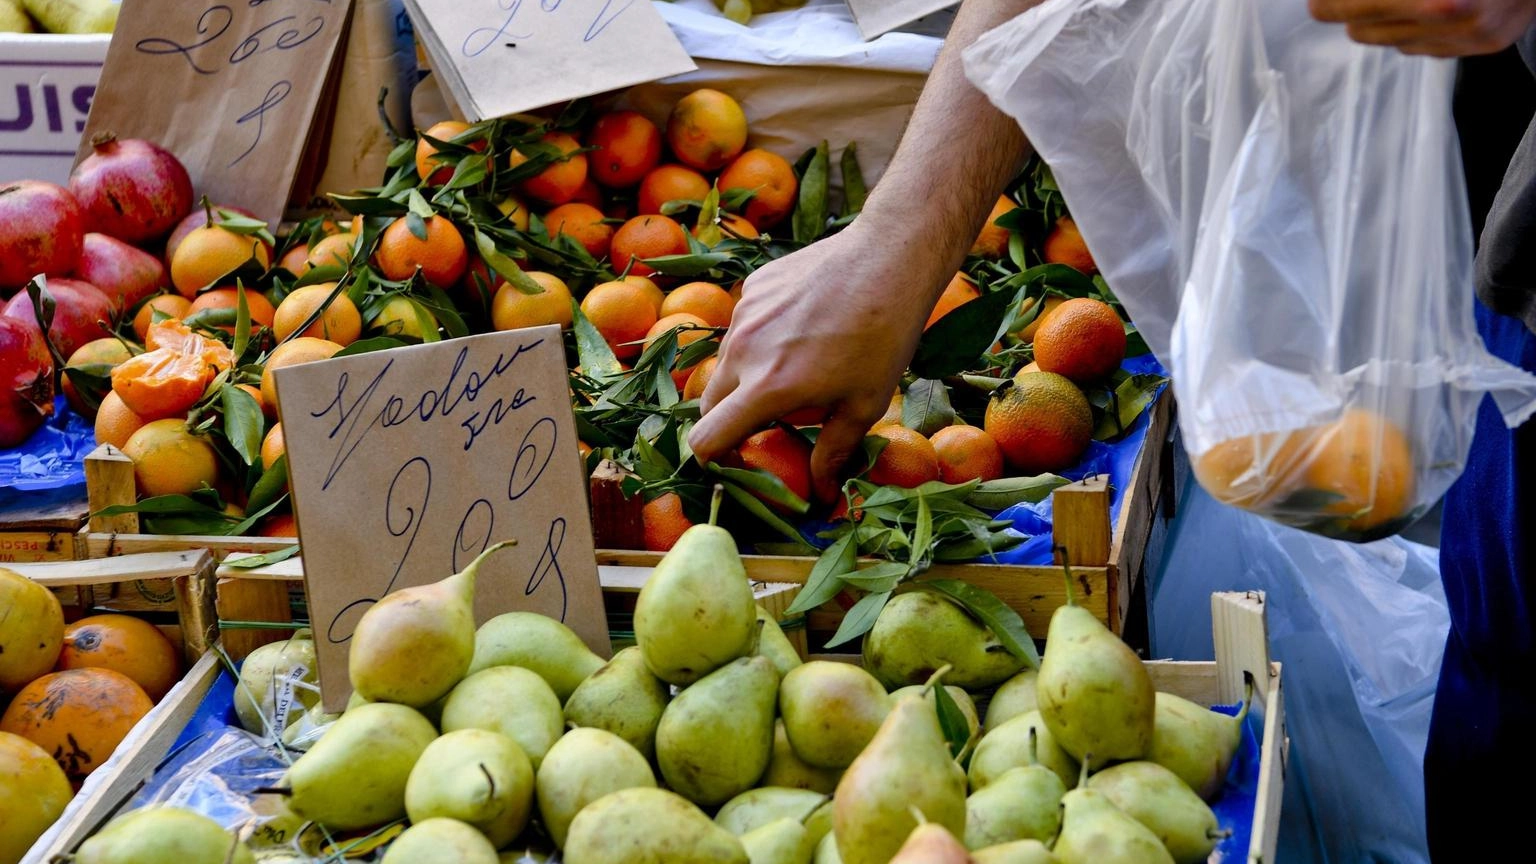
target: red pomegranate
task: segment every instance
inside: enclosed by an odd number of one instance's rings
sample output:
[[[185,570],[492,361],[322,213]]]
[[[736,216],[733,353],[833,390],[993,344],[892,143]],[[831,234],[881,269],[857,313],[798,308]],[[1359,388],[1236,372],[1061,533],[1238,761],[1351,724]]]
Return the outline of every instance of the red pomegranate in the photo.
[[[85,235],[81,256],[73,274],[106,294],[118,314],[132,308],[170,283],[165,265],[153,255],[107,235],[93,232]]]
[[[0,316],[0,449],[15,447],[30,437],[53,411],[53,363],[39,329],[35,325],[28,327],[24,322]]]
[[[7,294],[22,287],[37,275],[64,275],[70,272],[80,254],[84,224],[84,214],[79,204],[69,191],[54,184],[38,181],[21,181],[0,186],[0,294]]]
[[[173,229],[167,241],[164,257],[164,261],[169,264],[177,248],[185,237],[198,227],[202,227],[208,223],[208,210],[201,206],[195,206]],[[252,219],[258,218],[251,211],[237,207],[214,205],[214,224],[219,224],[224,221],[217,211],[222,209],[236,213]]]
[[[72,279],[55,278],[47,280],[47,290],[55,300],[56,308],[49,334],[55,346],[64,357],[70,356],[79,347],[90,341],[111,335],[112,301],[92,284]],[[24,291],[18,293],[7,302],[0,316],[17,320],[37,330],[37,320],[30,296]]]
[[[193,208],[193,187],[186,168],[170,153],[152,142],[140,139],[119,140],[107,134],[93,141],[94,152],[77,165],[70,177],[69,188],[85,211],[87,230],[104,233],[129,243],[140,244],[163,237]]]

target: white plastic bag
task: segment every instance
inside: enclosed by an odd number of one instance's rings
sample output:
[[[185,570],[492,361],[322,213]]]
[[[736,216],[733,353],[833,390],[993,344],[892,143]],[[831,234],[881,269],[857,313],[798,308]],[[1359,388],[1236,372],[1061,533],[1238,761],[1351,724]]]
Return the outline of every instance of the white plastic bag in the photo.
[[[1304,0],[1050,0],[979,40],[966,54],[967,73],[995,103],[1015,117],[1054,173],[1095,260],[1151,347],[1171,368],[1183,433],[1201,483],[1217,498],[1287,524],[1341,539],[1368,540],[1395,533],[1432,505],[1462,470],[1481,397],[1491,392],[1512,426],[1536,411],[1536,378],[1492,357],[1481,344],[1473,320],[1471,231],[1451,106],[1454,64],[1354,43],[1342,28],[1312,20]]]

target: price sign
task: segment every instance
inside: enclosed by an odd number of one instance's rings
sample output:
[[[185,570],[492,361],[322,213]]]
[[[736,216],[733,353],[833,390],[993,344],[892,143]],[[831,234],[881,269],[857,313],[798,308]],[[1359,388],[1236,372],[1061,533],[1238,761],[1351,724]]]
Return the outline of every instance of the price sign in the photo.
[[[846,0],[864,39],[871,39],[933,13],[957,4],[958,0]]]
[[[534,611],[565,622],[595,651],[607,657],[611,649],[596,565],[584,474],[578,454],[561,331],[553,326],[481,335],[282,368],[275,375],[324,702],[329,710],[340,710],[348,698],[347,645],[362,613],[393,590],[437,581],[463,569],[490,544],[512,538],[518,544],[489,557],[478,572],[476,622],[513,610]]]
[[[353,0],[234,0],[219,2],[176,0],[124,0],[83,137],[80,156],[88,154],[95,135],[109,132],[120,138],[146,138],[162,145],[186,164],[196,188],[215,203],[246,207],[273,224],[281,218],[296,174],[304,156],[350,16]]]
[[[404,0],[419,38],[431,61],[434,76],[438,75],[456,104],[473,122],[507,115],[691,71],[697,68],[650,0]]]

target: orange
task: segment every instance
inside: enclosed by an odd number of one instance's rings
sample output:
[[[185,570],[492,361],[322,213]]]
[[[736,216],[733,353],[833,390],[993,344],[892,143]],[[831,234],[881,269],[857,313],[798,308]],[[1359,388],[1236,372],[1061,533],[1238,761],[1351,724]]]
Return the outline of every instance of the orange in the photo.
[[[765,229],[774,227],[792,212],[797,200],[798,180],[790,163],[779,155],[763,149],[755,148],[743,152],[730,163],[720,175],[717,184],[723,196],[734,190],[750,190],[755,193],[745,206],[743,214],[754,226]]]
[[[295,290],[281,301],[272,320],[274,335],[280,341],[285,340],[297,331],[300,326],[320,309],[337,287],[336,282],[326,282],[303,287]],[[357,340],[361,334],[362,325],[360,313],[346,292],[342,291],[324,307],[324,311],[299,335],[321,338],[346,346]]]
[[[345,347],[332,341],[308,336],[299,336],[279,344],[268,356],[263,368],[260,385],[263,403],[277,407],[277,394],[273,372],[280,368],[328,359]]]
[[[1007,229],[995,224],[997,219],[1017,208],[1017,204],[1006,196],[1002,196],[994,205],[983,227],[971,248],[970,253],[990,259],[998,259],[1007,254],[1010,233]]]
[[[695,328],[708,328],[707,322],[695,315],[684,313],[678,313],[660,318],[649,330],[645,337],[644,348],[649,348],[656,338],[674,329],[681,327],[691,328],[678,331],[676,341],[678,351],[699,340],[712,337],[712,330]],[[684,369],[674,369],[671,373],[673,380],[679,391],[684,391],[695,366]]]
[[[1090,298],[1074,298],[1064,302],[1046,316],[1034,334],[1034,358],[1041,370],[1060,374],[1078,383],[1088,383],[1105,377],[1119,367],[1124,358],[1126,347],[1126,338],[1124,325],[1118,314],[1107,304]]]
[[[604,205],[603,192],[589,176],[578,189],[576,193],[567,203],[580,203],[601,209]]]
[[[1004,460],[1001,449],[986,431],[974,426],[954,425],[938,430],[930,438],[939,462],[939,479],[946,483],[955,484],[976,480],[988,481],[1003,477]]]
[[[562,154],[538,173],[521,180],[521,190],[528,196],[551,205],[563,204],[572,201],[587,178],[588,168],[587,154],[576,152],[582,148],[575,138],[567,133],[552,131],[542,136],[541,141],[554,146]],[[514,169],[530,160],[518,150],[513,150],[510,159],[510,167]]]
[[[681,313],[689,313],[697,316],[713,327],[729,327],[736,302],[727,291],[714,283],[704,282],[691,282],[678,287],[667,294],[660,309],[660,316],[665,316]]]
[[[718,363],[718,355],[712,355],[697,365],[688,379],[682,393],[682,398],[686,400],[695,400],[701,398]]]
[[[0,833],[0,861],[16,863],[26,857],[31,846],[59,819],[74,795],[74,790],[65,774],[49,753],[33,742],[14,734],[0,732],[0,811],[6,814],[5,830]]]
[[[648,293],[643,286],[628,282],[606,282],[593,287],[581,303],[582,312],[598,330],[619,359],[638,357],[642,350],[641,342],[659,317]]]
[[[198,357],[216,371],[232,367],[236,360],[231,349],[216,339],[194,332],[184,323],[173,319],[152,324],[146,332],[145,345],[150,351],[163,348]]]
[[[491,311],[493,326],[498,330],[509,330],[554,324],[569,330],[573,321],[571,292],[564,281],[550,273],[538,271],[528,271],[527,275],[545,289],[540,294],[524,294],[511,285],[504,283],[497,290],[492,302]]]
[[[435,158],[438,148],[424,137],[418,137],[415,155],[415,164],[419,175],[427,186],[441,186],[451,179],[455,171],[455,164],[445,164],[443,159]],[[425,135],[441,141],[449,141],[469,130],[470,125],[459,121],[450,120],[437,123],[426,130]],[[468,143],[472,150],[485,151],[486,145],[484,139]]]
[[[610,255],[614,269],[647,277],[657,271],[645,264],[642,259],[685,254],[689,251],[687,234],[677,222],[666,216],[652,214],[638,216],[624,223],[613,236]]]
[[[182,670],[178,649],[158,628],[142,619],[123,614],[105,614],[86,617],[66,626],[62,651],[57,669],[101,668],[119,672],[136,682],[151,699],[157,702],[178,682]]]
[[[1065,264],[1091,276],[1099,271],[1097,266],[1082,237],[1074,221],[1068,217],[1062,217],[1056,224],[1046,238],[1043,245],[1042,256],[1046,262]]]
[[[886,425],[901,425],[903,417],[904,405],[904,395],[898,390],[892,397],[884,414],[873,424],[872,429],[877,430]]]
[[[286,451],[284,435],[281,422],[274,424],[264,437],[260,449],[260,459],[263,470],[269,470],[278,459],[284,455]]]
[[[411,232],[407,217],[401,217],[389,225],[381,235],[375,255],[375,261],[385,278],[395,281],[406,281],[419,270],[429,283],[448,289],[457,284],[467,270],[469,263],[466,244],[453,222],[440,215],[434,215],[425,222],[427,236],[424,241]]]
[[[714,172],[725,166],[742,151],[746,143],[748,130],[746,117],[740,105],[730,96],[717,90],[702,88],[686,95],[676,103],[669,117],[666,132],[667,142],[679,162],[701,171]]]
[[[659,318],[661,307],[664,301],[665,295],[655,282],[646,277],[631,273],[625,276],[618,281],[634,285],[642,289],[643,294],[651,302]]]
[[[1413,448],[1400,426],[1372,411],[1352,408],[1337,421],[1323,428],[1309,443],[1300,463],[1304,465],[1303,483],[1305,487],[1340,496],[1324,508],[1325,513],[1341,517],[1341,528],[1351,532],[1367,532],[1408,514],[1415,502],[1416,470]]]
[[[662,142],[660,130],[648,119],[635,111],[617,111],[602,115],[597,119],[588,135],[588,144],[594,148],[589,155],[589,173],[598,183],[611,188],[626,188],[639,183],[660,161]]]
[[[613,227],[603,221],[605,217],[600,210],[589,204],[572,202],[555,207],[544,217],[547,232],[552,239],[561,234],[569,236],[595,258],[602,258],[608,254],[614,231]]]
[[[1046,297],[1042,311],[1021,329],[1013,334],[1024,344],[1032,344],[1040,326],[1044,319],[1067,299],[1059,295],[1051,295]],[[1021,312],[1027,312],[1039,303],[1039,299],[1031,298],[1021,303]]]
[[[172,283],[179,293],[190,299],[194,298],[198,291],[217,282],[223,277],[254,259],[264,269],[271,264],[271,251],[265,242],[254,236],[240,234],[217,225],[205,225],[190,232],[178,247],[171,261],[170,273]]]
[[[925,324],[925,330],[933,326],[936,322],[955,309],[964,304],[980,297],[980,290],[962,273],[957,273],[947,284]]]
[[[1061,471],[1072,466],[1087,448],[1092,438],[1093,418],[1091,406],[1081,391],[1068,378],[1049,372],[1031,372],[1018,374],[1009,385],[990,400],[984,416],[984,429],[1000,447],[1008,464],[1023,475]]]
[[[758,238],[760,234],[756,227],[747,219],[739,215],[719,210],[719,218],[718,222],[722,236],[722,240],[738,239],[749,240]],[[689,230],[696,238],[699,232],[696,226]]]
[[[737,452],[743,467],[764,471],[778,478],[792,492],[803,500],[809,500],[811,495],[811,462],[812,446],[800,435],[778,427],[752,434],[739,445]],[[773,504],[776,509],[785,509]]]
[[[645,549],[654,552],[668,552],[685,531],[693,525],[684,512],[681,498],[674,492],[666,492],[646,503],[642,508],[642,517]]]
[[[324,237],[309,248],[305,266],[295,273],[299,275],[309,270],[327,266],[346,268],[350,266],[357,238],[353,234],[343,233]]]
[[[186,317],[208,310],[237,309],[238,302],[237,289],[225,287],[204,292],[198,295],[189,308]],[[275,311],[269,300],[260,292],[253,289],[244,289],[252,330],[265,326],[270,327],[273,322]],[[235,325],[231,324],[216,328],[231,334],[235,333]]]
[[[159,348],[136,356],[114,368],[112,375],[113,390],[120,398],[126,408],[145,420],[150,421],[183,415],[201,399],[208,384],[216,373],[200,356],[181,352],[172,348]]]
[[[75,350],[68,359],[66,367],[78,368],[91,365],[103,365],[114,367],[132,357],[132,352],[121,340],[109,337],[88,342]],[[95,413],[85,402],[68,374],[61,374],[61,389],[71,407],[80,415],[87,418],[93,417]]]
[[[530,211],[524,203],[514,196],[508,195],[497,204],[497,208],[512,224],[517,230],[527,231],[530,225]]]
[[[279,260],[277,266],[294,275],[302,275],[309,267],[308,263],[309,249],[309,244],[297,244],[284,253]]]
[[[1206,491],[1219,501],[1246,509],[1263,508],[1294,491],[1299,456],[1305,443],[1306,431],[1287,434],[1274,433],[1238,437],[1221,442],[1195,457],[1192,466],[1196,479]]]
[[[191,300],[178,294],[161,294],[150,298],[137,312],[133,321],[133,330],[141,342],[145,339],[155,311],[157,310],[174,319],[184,318],[191,306]]]
[[[109,391],[103,398],[96,414],[94,427],[96,444],[110,444],[120,450],[124,447],[130,436],[148,421],[136,414],[124,404],[120,396],[114,391]]]
[[[295,517],[290,513],[272,515],[263,520],[262,525],[259,531],[260,536],[273,537],[286,537],[297,538],[298,534]]]
[[[133,460],[139,491],[146,496],[174,494],[189,494],[205,487],[212,487],[219,477],[217,456],[214,449],[205,437],[192,433],[184,420],[167,418],[150,422],[133,433],[122,449],[125,454]]]
[[[153,709],[153,702],[140,686],[127,676],[109,669],[86,668],[55,672],[36,679],[18,692],[0,720],[0,731],[12,733],[32,741],[52,756],[72,782],[81,781],[104,763],[137,722]]]
[[[685,166],[666,163],[655,168],[642,179],[637,195],[637,210],[640,215],[661,214],[663,205],[671,201],[681,201],[702,202],[708,195],[712,187],[709,180],[702,174]]]
[[[264,416],[270,418],[274,416],[275,412],[273,406],[268,406],[263,399],[260,391],[258,387],[248,384],[236,384],[236,388],[242,390],[252,397],[252,398],[261,409]]]
[[[436,320],[432,313],[406,295],[398,294],[386,301],[377,314],[369,323],[369,329],[387,336],[410,337],[416,339],[423,339],[425,332],[424,325],[436,330]]]
[[[876,428],[871,434],[885,439],[887,443],[868,472],[867,480],[878,485],[893,485],[905,488],[913,488],[940,478],[940,463],[933,444],[920,433],[899,425],[891,424]]]

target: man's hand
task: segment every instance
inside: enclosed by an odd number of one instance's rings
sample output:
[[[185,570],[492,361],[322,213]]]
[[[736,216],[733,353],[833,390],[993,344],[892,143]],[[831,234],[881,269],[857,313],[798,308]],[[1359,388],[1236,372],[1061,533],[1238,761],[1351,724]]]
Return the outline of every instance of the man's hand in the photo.
[[[1310,0],[1311,13],[1320,21],[1346,24],[1349,37],[1361,43],[1396,47],[1405,53],[1452,57],[1495,53],[1509,47],[1536,22],[1536,0]]]

